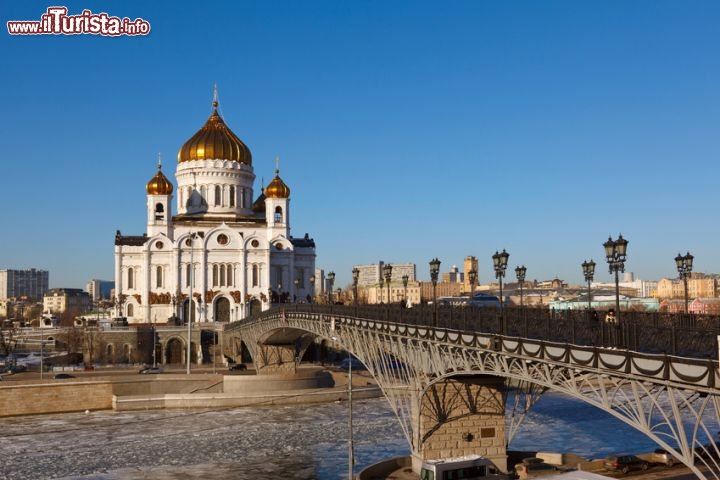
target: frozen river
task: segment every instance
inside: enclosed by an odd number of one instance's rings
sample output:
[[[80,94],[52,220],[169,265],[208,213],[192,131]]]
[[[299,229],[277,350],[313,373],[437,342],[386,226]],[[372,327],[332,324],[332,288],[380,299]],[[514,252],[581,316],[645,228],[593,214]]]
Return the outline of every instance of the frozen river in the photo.
[[[278,407],[253,407],[217,410],[158,410],[138,412],[103,412],[34,416],[0,419],[0,479],[45,479],[49,478],[115,480],[153,479],[168,480],[209,478],[234,479],[334,480],[347,478],[347,403],[331,403],[320,405]],[[613,452],[647,452],[655,446],[645,437],[593,407],[559,395],[548,393],[536,404],[510,448],[516,450],[571,451],[587,458],[599,458]],[[355,402],[353,410],[356,471],[380,460],[408,454],[409,450],[398,424],[383,398]]]

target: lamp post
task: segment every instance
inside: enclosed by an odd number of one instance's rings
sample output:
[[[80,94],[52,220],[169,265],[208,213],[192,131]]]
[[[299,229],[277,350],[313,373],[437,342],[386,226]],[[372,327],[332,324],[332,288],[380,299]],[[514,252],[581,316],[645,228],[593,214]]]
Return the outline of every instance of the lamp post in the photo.
[[[193,296],[194,282],[194,245],[195,233],[191,232],[187,244],[190,248],[190,262],[188,270],[189,280],[189,293],[188,316],[187,322],[188,326],[187,334],[186,369],[186,374],[191,374],[191,344],[192,324],[195,314],[194,300]]]
[[[584,276],[585,279],[588,285],[588,311],[592,310],[591,309],[591,282],[593,281],[595,266],[596,266],[595,262],[591,259],[590,261],[585,261],[581,264]]]
[[[407,306],[407,287],[409,278],[410,277],[406,274],[402,276],[403,289],[404,295],[403,293],[404,306]]]
[[[685,256],[679,254],[675,259],[676,265],[680,278],[682,278],[684,283],[684,290],[685,312],[687,315],[688,311],[688,284],[687,279],[690,274],[692,270],[693,262],[694,257],[688,252]]]
[[[385,264],[383,268],[383,273],[384,277],[387,287],[387,300],[388,306],[390,303],[390,285],[392,274],[392,265],[388,264]]]
[[[522,308],[523,304],[523,284],[525,280],[526,274],[526,267],[524,265],[516,267],[515,271],[517,279],[520,285],[520,305]]]
[[[603,245],[605,250],[606,259],[609,266],[609,272],[615,275],[616,305],[616,309],[615,313],[618,323],[620,319],[619,288],[619,272],[624,272],[624,263],[626,259],[627,245],[629,242],[620,235],[617,240],[613,240],[611,236]]]
[[[493,261],[493,265],[496,277],[499,281],[500,311],[502,334],[505,334],[504,308],[503,304],[502,281],[508,264],[509,254],[504,250],[500,253],[496,252],[492,257]]]
[[[469,303],[471,303],[473,299],[473,297],[475,290],[475,285],[477,281],[477,271],[473,268],[468,272],[469,286]]]
[[[294,280],[294,290],[293,299],[296,304],[297,301],[297,297],[300,281],[299,277]]]
[[[332,293],[335,276],[335,273],[332,271],[327,274],[328,290],[328,304],[332,304]]]
[[[353,293],[353,302],[356,307],[358,303],[358,285],[360,270],[356,267],[355,266],[352,270]]]
[[[278,298],[278,303],[283,303],[282,296],[282,284],[280,283],[279,282],[277,286]]]
[[[433,326],[437,327],[437,311],[436,288],[440,268],[441,260],[435,258],[429,262],[430,268],[430,272],[433,289]]]

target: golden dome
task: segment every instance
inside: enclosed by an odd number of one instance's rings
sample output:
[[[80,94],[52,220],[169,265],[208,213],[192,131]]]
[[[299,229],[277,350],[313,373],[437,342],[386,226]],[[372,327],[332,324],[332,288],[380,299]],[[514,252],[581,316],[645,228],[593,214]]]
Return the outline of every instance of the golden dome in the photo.
[[[217,112],[218,101],[213,100],[213,112],[203,127],[183,145],[178,154],[178,162],[197,160],[210,160],[217,159],[235,161],[252,166],[252,156],[249,149],[227,126]]]
[[[156,175],[147,183],[146,189],[148,195],[168,195],[172,194],[173,190],[173,186],[172,184],[161,171],[161,165],[162,164],[158,163],[158,171]]]
[[[290,189],[282,180],[279,176],[279,171],[280,170],[276,169],[276,174],[274,179],[270,183],[265,190],[265,194],[267,198],[289,198],[290,194]]]

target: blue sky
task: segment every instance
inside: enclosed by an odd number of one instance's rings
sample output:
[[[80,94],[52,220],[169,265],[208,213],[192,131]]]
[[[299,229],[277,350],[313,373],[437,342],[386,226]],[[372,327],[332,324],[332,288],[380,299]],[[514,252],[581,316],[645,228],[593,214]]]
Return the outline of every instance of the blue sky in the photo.
[[[674,255],[688,251],[695,255],[695,272],[720,272],[718,197],[720,142],[720,1],[316,1],[154,2],[88,1],[62,3],[72,15],[86,10],[150,22],[151,34],[139,37],[80,35],[0,36],[3,72],[0,76],[3,204],[0,267],[49,269],[51,287],[83,287],[90,278],[113,279],[113,240],[116,229],[130,235],[145,232],[145,183],[155,174],[158,151],[163,153],[165,172],[173,178],[178,149],[209,117],[213,83],[217,81],[222,114],[232,130],[251,148],[257,181],[271,179],[279,155],[281,176],[291,189],[292,235],[310,234],[317,243],[317,267],[337,272],[336,287],[348,284],[352,266],[380,261],[417,263],[419,279],[429,279],[428,260],[439,257],[443,272],[469,254],[479,257],[481,284],[493,280],[491,254],[504,248],[510,253],[510,269],[524,263],[528,279],[561,278],[572,283],[582,282],[581,262],[592,257],[598,264],[596,281],[609,280],[601,243],[622,233],[629,241],[626,269],[644,280],[675,276]],[[53,3],[26,1],[1,3],[2,22],[39,19]]]

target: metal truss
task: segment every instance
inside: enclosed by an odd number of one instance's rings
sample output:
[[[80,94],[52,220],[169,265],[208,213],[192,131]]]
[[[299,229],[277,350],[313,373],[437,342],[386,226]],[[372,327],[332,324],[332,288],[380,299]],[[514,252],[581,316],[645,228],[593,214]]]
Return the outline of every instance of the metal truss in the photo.
[[[698,478],[720,478],[720,451],[716,442],[720,421],[720,392],[715,387],[717,372],[713,362],[573,345],[471,332],[454,331],[343,316],[304,312],[269,311],[252,320],[233,327],[239,331],[255,359],[263,342],[297,344],[297,358],[301,358],[307,343],[307,333],[333,340],[362,361],[376,380],[390,404],[413,451],[420,452],[423,440],[419,428],[420,403],[427,390],[449,378],[467,375],[490,375],[505,379],[506,391],[513,390],[514,405],[509,411],[508,444],[518,431],[526,414],[545,391],[550,390],[563,393],[601,409],[643,433],[692,470]],[[451,402],[476,402],[467,396],[453,395],[446,406],[437,410],[437,422],[445,421],[452,413]]]

